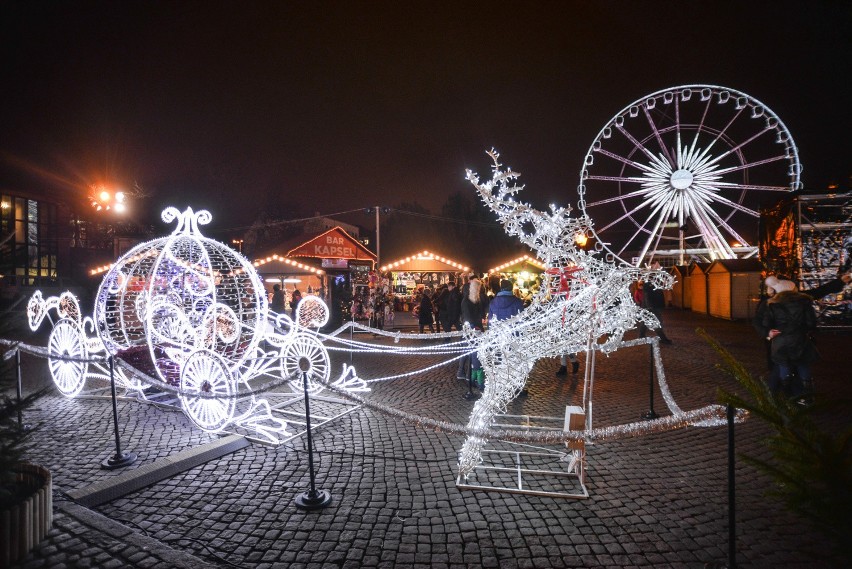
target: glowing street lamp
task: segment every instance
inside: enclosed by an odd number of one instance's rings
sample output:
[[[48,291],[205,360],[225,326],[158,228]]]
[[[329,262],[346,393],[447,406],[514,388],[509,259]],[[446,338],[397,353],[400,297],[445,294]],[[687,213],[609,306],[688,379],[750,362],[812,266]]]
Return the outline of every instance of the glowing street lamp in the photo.
[[[92,206],[97,212],[106,211],[114,211],[119,214],[125,212],[127,208],[126,201],[126,194],[122,191],[112,192],[101,186],[93,189],[93,192],[89,199]]]

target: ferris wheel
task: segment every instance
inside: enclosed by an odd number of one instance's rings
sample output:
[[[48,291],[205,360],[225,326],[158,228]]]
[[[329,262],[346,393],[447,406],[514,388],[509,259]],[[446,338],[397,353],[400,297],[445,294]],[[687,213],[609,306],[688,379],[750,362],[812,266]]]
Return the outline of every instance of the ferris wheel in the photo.
[[[674,257],[681,265],[689,258],[711,260],[754,255],[760,205],[774,203],[785,193],[799,189],[801,168],[795,143],[783,122],[764,104],[746,94],[729,88],[709,85],[684,85],[656,92],[635,101],[620,111],[601,129],[585,156],[578,189],[580,209],[593,220],[597,248],[633,266],[657,257]]]

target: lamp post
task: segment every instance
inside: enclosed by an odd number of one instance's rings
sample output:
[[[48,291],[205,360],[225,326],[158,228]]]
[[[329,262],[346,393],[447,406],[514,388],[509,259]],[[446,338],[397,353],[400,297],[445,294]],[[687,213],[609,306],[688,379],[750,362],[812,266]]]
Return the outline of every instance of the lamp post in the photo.
[[[110,214],[121,216],[127,212],[127,195],[124,191],[111,189],[102,184],[90,186],[90,192],[88,199],[95,212],[100,216],[106,216],[102,222],[106,228],[104,232],[98,227],[97,247],[102,249],[113,248],[113,254],[117,256],[120,252],[120,241],[115,238],[119,225],[118,219]],[[75,244],[83,245],[80,241],[80,234],[79,219],[75,223]]]
[[[237,245],[238,249],[238,251],[241,255],[242,251],[242,247],[244,240],[242,239],[232,239],[232,244],[233,244]]]
[[[380,221],[379,216],[381,212],[386,214],[390,212],[390,208],[378,206],[365,208],[365,213],[375,213],[376,233],[376,267],[381,266],[380,261]]]

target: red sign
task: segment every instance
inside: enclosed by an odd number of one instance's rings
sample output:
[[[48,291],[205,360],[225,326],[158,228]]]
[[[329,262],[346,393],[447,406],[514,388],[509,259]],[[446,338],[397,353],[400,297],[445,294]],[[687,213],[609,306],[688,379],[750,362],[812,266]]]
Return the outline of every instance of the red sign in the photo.
[[[350,258],[355,258],[355,248],[352,243],[341,236],[331,234],[326,234],[311,243],[313,256],[321,257]]]
[[[302,244],[289,252],[287,257],[316,257],[330,259],[371,259],[375,257],[373,254],[339,227],[336,227]]]

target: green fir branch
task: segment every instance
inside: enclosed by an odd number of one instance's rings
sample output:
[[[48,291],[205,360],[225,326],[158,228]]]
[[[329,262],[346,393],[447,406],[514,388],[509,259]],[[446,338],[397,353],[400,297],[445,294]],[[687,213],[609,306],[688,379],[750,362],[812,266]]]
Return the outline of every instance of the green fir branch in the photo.
[[[782,501],[787,509],[808,522],[830,539],[834,547],[833,553],[840,559],[852,559],[852,544],[848,538],[852,533],[852,468],[852,425],[846,426],[840,433],[827,432],[819,427],[814,418],[818,413],[849,409],[849,402],[837,399],[820,401],[812,407],[803,407],[781,394],[773,394],[761,379],[755,379],[745,366],[703,329],[697,329],[697,333],[720,355],[722,362],[717,367],[735,379],[745,390],[745,396],[719,389],[720,401],[748,411],[752,416],[764,421],[775,431],[765,442],[770,456],[768,460],[741,454],[742,460],[765,473],[775,482],[766,494]]]

